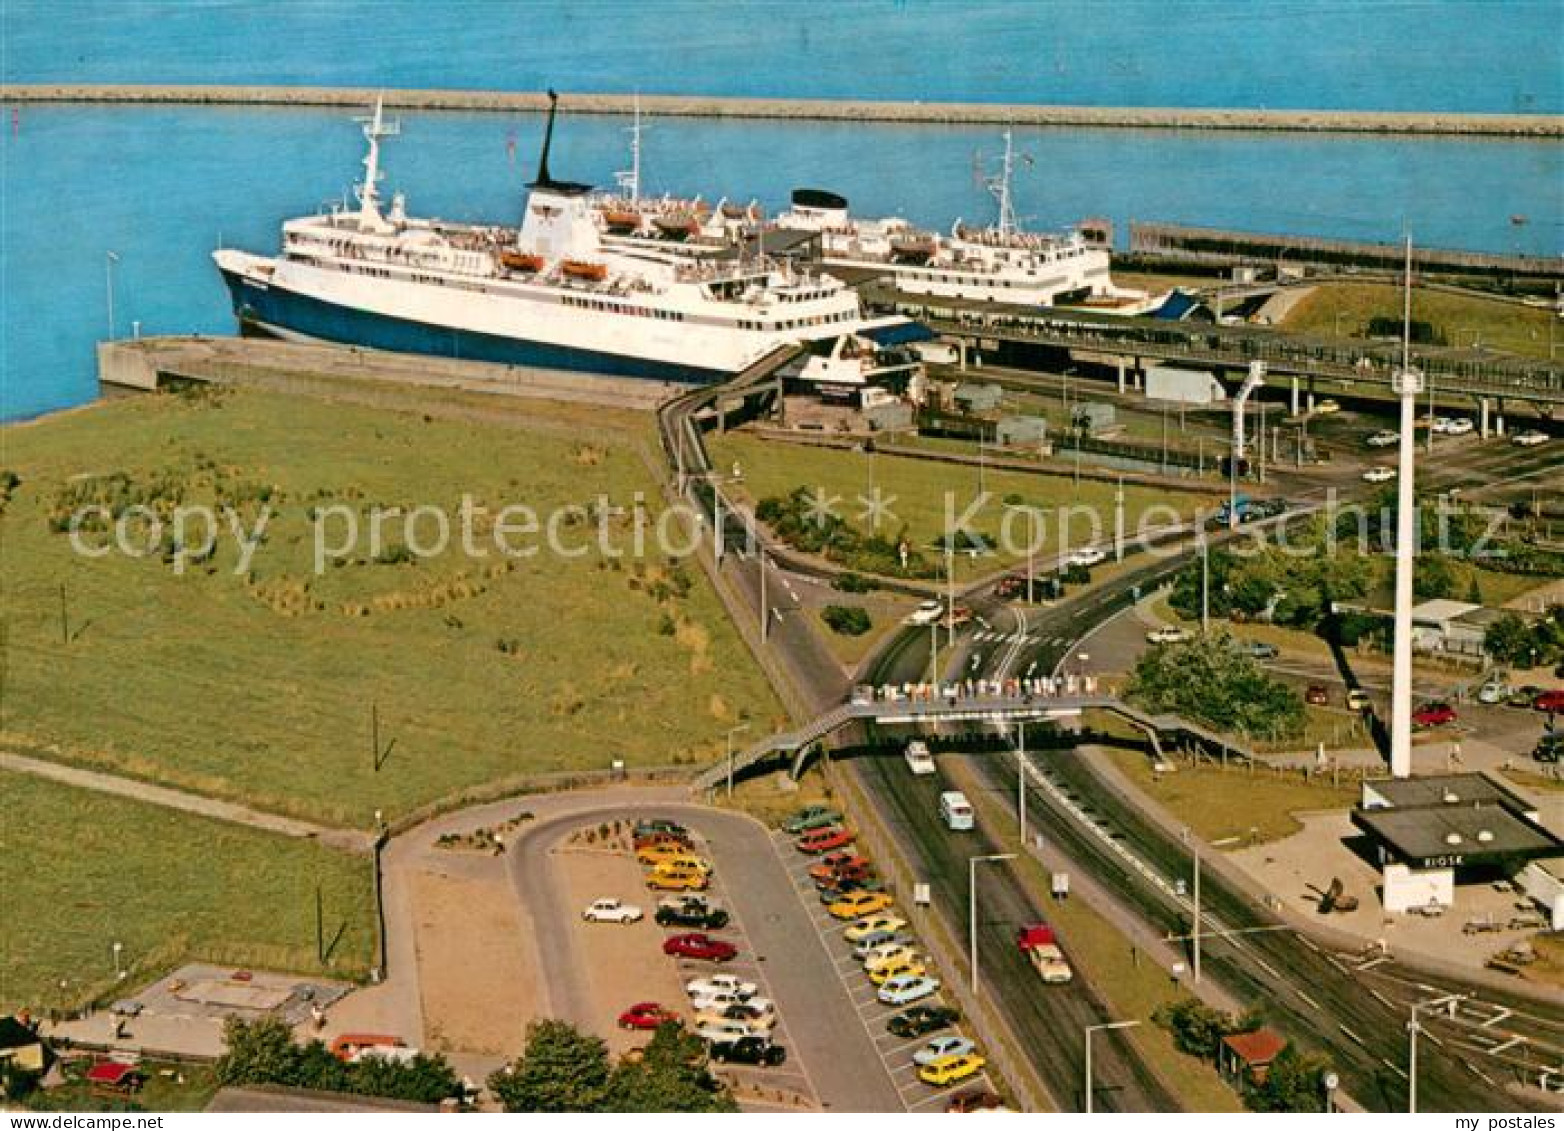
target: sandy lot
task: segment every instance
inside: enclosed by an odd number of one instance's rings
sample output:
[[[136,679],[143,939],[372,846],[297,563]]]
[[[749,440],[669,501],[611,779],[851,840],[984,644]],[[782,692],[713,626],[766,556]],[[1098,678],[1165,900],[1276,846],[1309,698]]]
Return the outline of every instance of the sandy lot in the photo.
[[[587,978],[592,1016],[578,1019],[583,1026],[603,1037],[614,1052],[645,1044],[650,1034],[619,1030],[615,1020],[626,1007],[642,1001],[656,1001],[688,1017],[688,1004],[673,959],[662,954],[661,945],[668,933],[651,921],[657,898],[644,886],[642,870],[630,856],[600,848],[561,845],[551,851],[572,915],[573,944]],[[599,898],[614,896],[637,905],[647,913],[641,922],[629,925],[584,922],[578,911]]]
[[[1319,890],[1327,887],[1333,877],[1340,877],[1347,892],[1360,898],[1359,910],[1346,914],[1334,913],[1322,920],[1330,927],[1359,936],[1366,944],[1383,938],[1394,952],[1413,952],[1479,969],[1490,956],[1537,932],[1510,930],[1468,935],[1461,930],[1466,921],[1487,916],[1506,924],[1518,911],[1519,894],[1498,892],[1486,885],[1463,885],[1457,888],[1455,906],[1439,918],[1385,913],[1381,904],[1379,871],[1345,844],[1362,838],[1346,812],[1297,813],[1304,826],[1300,832],[1283,840],[1230,853],[1230,857],[1294,910],[1314,915]]]
[[[514,894],[496,863],[492,876],[474,876],[472,867],[449,871],[418,870],[411,878],[420,989],[428,1047],[437,1051],[513,1056],[521,1050],[526,1027],[536,1016],[539,1006],[536,981],[526,935],[516,913]]]

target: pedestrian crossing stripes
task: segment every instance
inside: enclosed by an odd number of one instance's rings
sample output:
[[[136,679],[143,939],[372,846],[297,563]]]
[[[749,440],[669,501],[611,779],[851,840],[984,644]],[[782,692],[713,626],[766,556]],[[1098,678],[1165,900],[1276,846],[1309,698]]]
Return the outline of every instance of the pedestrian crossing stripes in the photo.
[[[973,638],[976,643],[1009,643],[1030,644],[1036,642],[1037,637],[1031,634],[1015,633],[1008,634],[995,631],[983,631],[976,634]]]

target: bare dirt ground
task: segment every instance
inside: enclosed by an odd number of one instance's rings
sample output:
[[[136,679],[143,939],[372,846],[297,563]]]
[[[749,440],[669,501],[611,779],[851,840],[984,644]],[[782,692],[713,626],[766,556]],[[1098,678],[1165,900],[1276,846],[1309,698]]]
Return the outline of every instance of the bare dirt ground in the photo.
[[[628,1005],[653,1000],[687,1017],[688,1007],[674,960],[662,954],[661,945],[667,933],[651,921],[657,899],[644,886],[641,867],[628,854],[595,847],[561,844],[552,853],[562,889],[572,910],[573,945],[587,976],[592,1016],[581,1021],[604,1039],[614,1053],[646,1044],[649,1034],[618,1029],[615,1019]],[[584,922],[578,912],[593,901],[610,895],[640,906],[647,914],[641,922],[629,925]]]
[[[497,864],[492,876],[480,877],[433,870],[418,871],[411,880],[419,978],[427,1040],[431,1050],[512,1057],[521,1051],[526,1026],[538,1016],[540,1005],[534,970],[524,949],[524,933],[515,911],[513,894]]]

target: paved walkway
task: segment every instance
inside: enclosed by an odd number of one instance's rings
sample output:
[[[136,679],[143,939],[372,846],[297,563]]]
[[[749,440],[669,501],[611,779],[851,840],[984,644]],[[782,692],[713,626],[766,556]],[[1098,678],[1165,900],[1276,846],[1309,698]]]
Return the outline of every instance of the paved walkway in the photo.
[[[325,845],[350,852],[369,853],[374,839],[367,832],[329,827],[254,809],[241,805],[117,775],[108,772],[81,768],[0,749],[0,769],[29,774],[76,787],[119,796],[300,839],[314,839]]]

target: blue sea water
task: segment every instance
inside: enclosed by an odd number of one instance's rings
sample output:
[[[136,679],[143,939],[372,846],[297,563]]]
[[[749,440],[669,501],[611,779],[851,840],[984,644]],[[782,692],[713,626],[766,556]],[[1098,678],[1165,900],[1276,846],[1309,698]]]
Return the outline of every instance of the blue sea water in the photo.
[[[0,9],[1,68],[8,80],[249,82],[661,91],[696,93],[978,100],[1560,111],[1559,4],[1034,4],[854,3],[430,4],[39,4],[9,0]],[[219,244],[274,251],[280,222],[340,196],[359,172],[362,138],[340,111],[228,108],[25,106],[0,131],[0,420],[89,401],[96,391],[93,344],[108,333],[230,332],[233,322],[209,252]],[[1017,180],[1018,208],[1030,226],[1049,229],[1091,214],[1392,240],[1407,223],[1421,244],[1555,255],[1564,247],[1564,147],[1544,141],[1018,129],[1017,144],[1034,159]],[[759,199],[774,211],[797,184],[837,188],[864,214],[896,212],[935,226],[991,216],[992,203],[971,175],[975,155],[994,156],[999,138],[986,128],[657,119],[645,133],[648,189]],[[404,136],[387,145],[388,187],[406,190],[414,214],[489,220],[517,219],[541,124],[535,115],[404,114]],[[604,184],[626,162],[624,123],[604,118],[563,119],[554,171]]]

